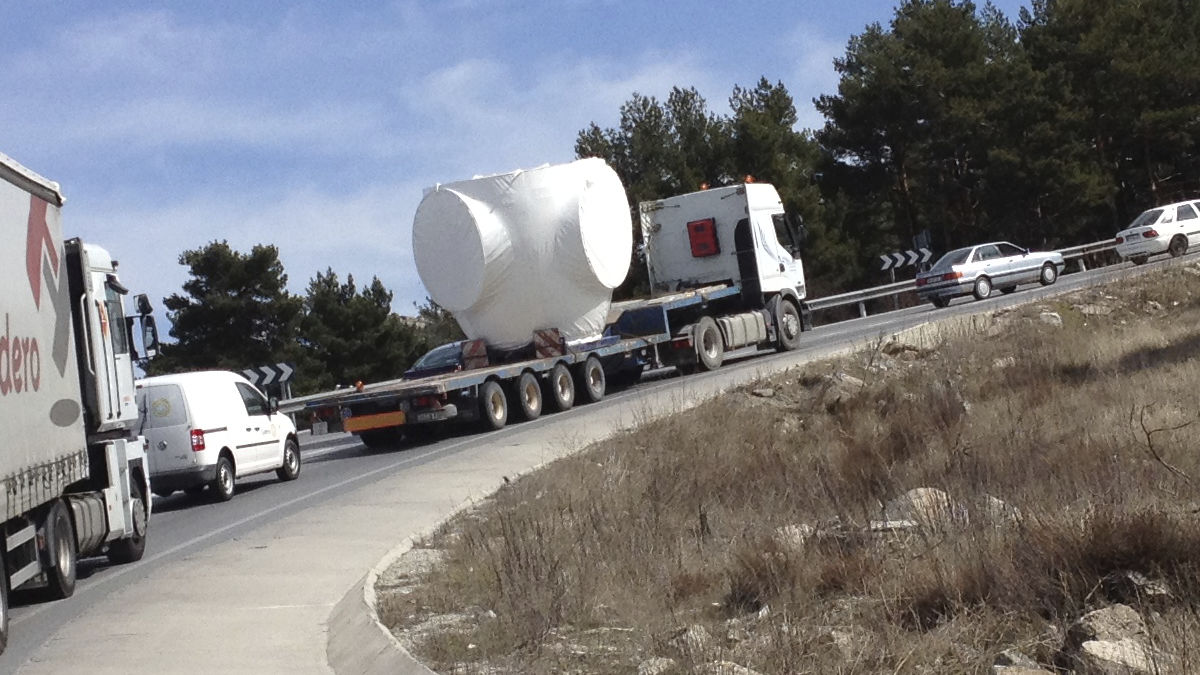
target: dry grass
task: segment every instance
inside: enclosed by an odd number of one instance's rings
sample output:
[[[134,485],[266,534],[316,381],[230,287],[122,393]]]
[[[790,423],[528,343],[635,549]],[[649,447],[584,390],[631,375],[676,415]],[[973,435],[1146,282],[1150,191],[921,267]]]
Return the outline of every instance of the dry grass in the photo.
[[[996,315],[985,331],[954,336],[935,350],[876,351],[837,361],[811,364],[603,443],[506,487],[479,509],[454,521],[424,545],[445,550],[445,561],[410,593],[381,592],[381,616],[424,662],[440,672],[633,672],[650,657],[672,658],[671,672],[693,672],[709,661],[725,660],[768,673],[987,672],[997,652],[1014,647],[1044,664],[1055,664],[1065,628],[1085,611],[1120,601],[1144,611],[1155,642],[1183,664],[1200,664],[1200,489],[1200,457],[1195,439],[1200,424],[1200,279],[1195,268],[1178,268],[1125,285],[1098,288]],[[942,488],[968,516],[969,525],[880,534],[866,531],[887,501],[917,486]],[[1166,583],[1172,596],[1152,602],[1110,580],[1130,570]],[[998,497],[1021,512],[1015,522],[983,515],[986,497]],[[416,624],[446,614],[459,618],[443,630],[415,631]],[[779,533],[799,524],[813,528],[803,542]],[[834,372],[855,375],[862,387],[831,384]],[[1064,318],[1060,329],[1038,320],[1049,309]],[[702,626],[711,639],[686,641],[683,632]]]

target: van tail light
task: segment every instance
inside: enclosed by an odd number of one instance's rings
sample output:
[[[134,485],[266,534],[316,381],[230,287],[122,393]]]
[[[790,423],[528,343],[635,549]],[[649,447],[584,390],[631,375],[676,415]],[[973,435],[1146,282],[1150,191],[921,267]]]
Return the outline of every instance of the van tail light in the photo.
[[[1124,242],[1124,237],[1120,236],[1116,237],[1115,243],[1120,244]]]
[[[196,452],[202,451],[206,448],[205,441],[205,434],[204,430],[197,429],[193,429],[190,433],[191,446],[193,451]]]
[[[942,281],[951,281],[962,278],[963,274],[961,271],[954,271],[942,275],[941,278]]]
[[[1159,236],[1159,234],[1154,228],[1147,230],[1142,233],[1143,238],[1154,238]]]

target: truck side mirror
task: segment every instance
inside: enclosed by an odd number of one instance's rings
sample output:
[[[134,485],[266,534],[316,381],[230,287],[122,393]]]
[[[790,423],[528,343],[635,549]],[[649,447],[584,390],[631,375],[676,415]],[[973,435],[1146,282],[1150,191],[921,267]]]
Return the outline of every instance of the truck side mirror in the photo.
[[[155,320],[152,314],[146,314],[141,317],[142,340],[143,351],[146,358],[151,358],[157,355],[159,347],[159,340]],[[138,297],[146,297],[143,295]]]
[[[152,313],[153,309],[147,295],[143,293],[135,296],[135,304],[139,315],[148,315]]]

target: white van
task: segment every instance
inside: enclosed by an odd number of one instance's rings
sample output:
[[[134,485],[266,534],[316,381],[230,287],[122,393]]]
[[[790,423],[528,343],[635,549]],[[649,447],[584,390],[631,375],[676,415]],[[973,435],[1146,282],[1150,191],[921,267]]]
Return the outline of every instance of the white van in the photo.
[[[236,479],[249,475],[275,470],[280,480],[289,481],[298,478],[301,464],[295,426],[288,416],[274,412],[272,403],[244,377],[231,371],[206,371],[144,378],[136,382],[137,402],[144,434],[147,439],[151,489],[157,495],[165,497],[180,489],[191,495],[199,494],[207,487],[217,501],[226,501],[233,497]]]

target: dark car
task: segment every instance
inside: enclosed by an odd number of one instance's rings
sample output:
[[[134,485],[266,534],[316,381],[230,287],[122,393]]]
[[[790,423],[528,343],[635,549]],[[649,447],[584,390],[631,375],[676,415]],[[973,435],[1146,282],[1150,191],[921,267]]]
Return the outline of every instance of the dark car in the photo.
[[[457,341],[433,348],[422,356],[402,375],[402,379],[419,379],[436,375],[464,370],[462,347],[465,341]]]

